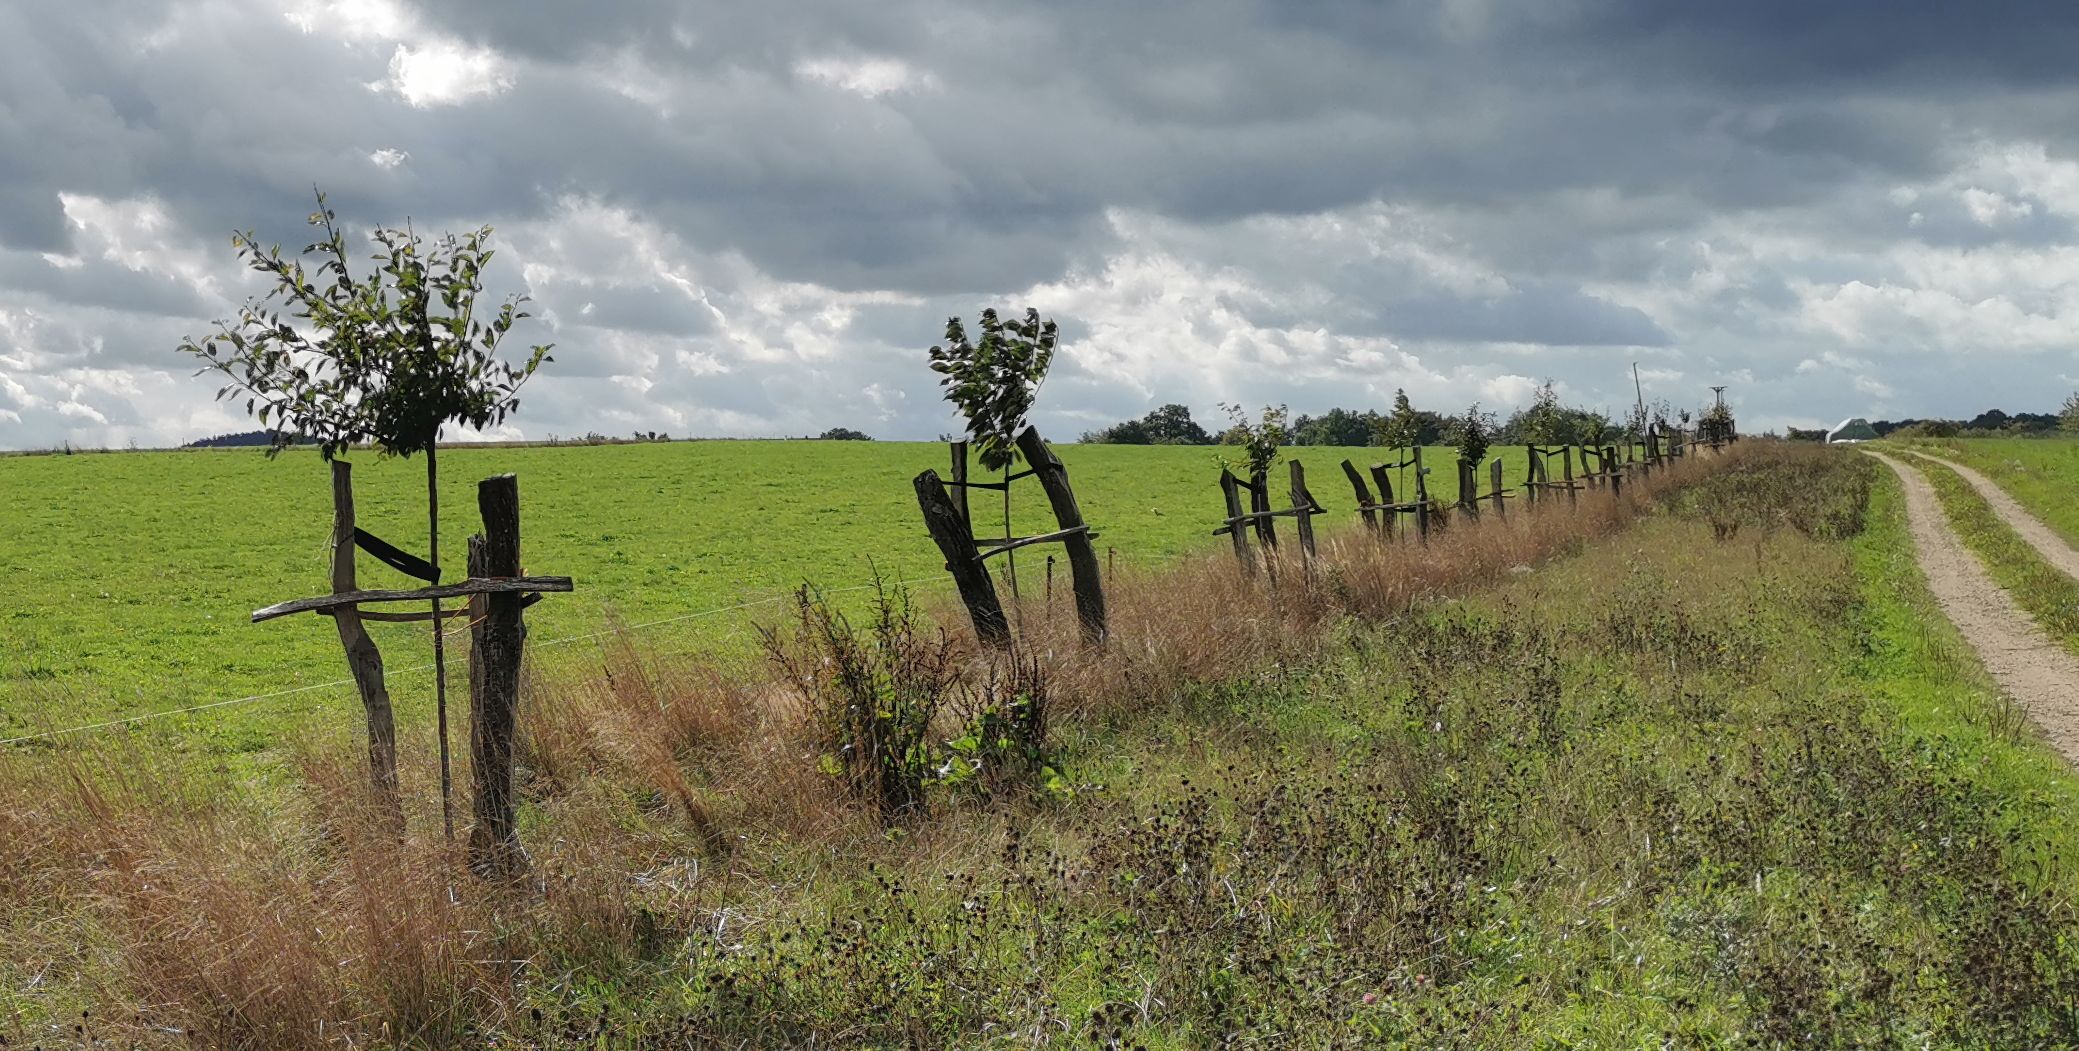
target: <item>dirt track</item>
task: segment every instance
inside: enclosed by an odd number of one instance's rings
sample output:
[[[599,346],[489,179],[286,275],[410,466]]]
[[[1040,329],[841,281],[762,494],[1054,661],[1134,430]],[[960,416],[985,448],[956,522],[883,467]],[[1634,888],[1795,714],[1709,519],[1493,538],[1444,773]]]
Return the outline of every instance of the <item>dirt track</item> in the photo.
[[[1993,509],[1996,514],[2039,553],[2044,559],[2069,576],[2079,580],[2079,554],[2060,536],[2031,514],[1995,483],[1974,469],[1944,458],[1914,451],[1915,455],[1952,469],[1976,490]]]
[[[2023,709],[2067,759],[2079,764],[2079,660],[2049,638],[2003,589],[1998,586],[1949,525],[1933,488],[1918,472],[1883,454],[1868,452],[1895,471],[1904,486],[1909,525],[1919,563],[1938,604],[1978,655],[1996,682]],[[2005,517],[2006,512],[1994,503],[1995,511]]]

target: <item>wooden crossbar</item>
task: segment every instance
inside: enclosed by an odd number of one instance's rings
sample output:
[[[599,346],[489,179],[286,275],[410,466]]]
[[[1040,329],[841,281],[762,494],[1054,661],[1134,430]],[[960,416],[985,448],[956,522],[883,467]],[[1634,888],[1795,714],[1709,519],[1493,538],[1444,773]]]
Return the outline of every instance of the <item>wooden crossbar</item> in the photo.
[[[1361,512],[1367,511],[1405,513],[1414,511],[1424,506],[1424,502],[1420,501],[1397,503],[1369,503],[1359,504],[1356,509]]]
[[[399,571],[429,584],[438,584],[441,571],[429,562],[405,551],[360,528],[353,530],[354,543],[363,550],[384,563]]]
[[[433,619],[433,613],[429,610],[400,613],[373,611],[359,611],[359,618],[365,622],[400,623],[423,622]],[[469,614],[470,608],[467,604],[440,611],[441,619],[451,619]],[[525,593],[521,601],[521,607],[525,609],[539,602],[542,597],[541,592]],[[317,616],[338,616],[345,607],[312,610]]]
[[[280,603],[254,612],[251,619],[255,623],[303,612],[323,611],[369,603],[420,601],[477,595],[552,592],[565,593],[575,591],[570,577],[539,577],[523,576],[506,578],[471,578],[454,584],[403,590],[358,590]]]
[[[950,488],[985,489],[1002,491],[1008,488],[1010,483],[1035,474],[1033,470],[1029,469],[1009,475],[1005,480],[993,482],[980,482],[961,480],[957,480],[941,483]]]
[[[983,540],[977,541],[978,545],[991,545],[978,556],[983,559],[1024,547],[1045,543],[1064,541],[1070,537],[1087,534],[1094,540],[1098,534],[1091,533],[1088,525],[1084,524],[1045,534],[1026,537]]]
[[[1226,535],[1238,526],[1261,520],[1282,517],[1312,516],[1327,513],[1325,509],[1316,505],[1308,507],[1296,507],[1276,510],[1247,513],[1224,520],[1226,524],[1214,530],[1212,535]]]

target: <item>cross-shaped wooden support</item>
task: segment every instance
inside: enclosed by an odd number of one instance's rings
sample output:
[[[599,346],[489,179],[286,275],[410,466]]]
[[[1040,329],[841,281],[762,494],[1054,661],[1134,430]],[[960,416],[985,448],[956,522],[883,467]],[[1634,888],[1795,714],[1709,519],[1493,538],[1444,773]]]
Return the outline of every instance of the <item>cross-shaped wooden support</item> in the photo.
[[[1277,544],[1273,521],[1280,517],[1293,517],[1300,540],[1304,567],[1309,571],[1317,550],[1311,518],[1327,512],[1307,489],[1303,466],[1297,459],[1289,462],[1291,507],[1272,510],[1266,471],[1252,472],[1251,479],[1245,482],[1223,468],[1220,483],[1228,516],[1212,535],[1232,535],[1237,556],[1246,571],[1254,572],[1256,560],[1247,545],[1246,532],[1254,528],[1262,545],[1265,565],[1274,575],[1276,564],[1274,556]],[[1242,513],[1239,494],[1243,489],[1250,493],[1250,511]]]
[[[1062,543],[1068,556],[1081,636],[1088,645],[1102,644],[1109,633],[1101,567],[1093,546],[1097,535],[1083,519],[1064,465],[1034,428],[1026,425],[1013,439],[1028,468],[997,482],[968,481],[965,443],[954,443],[952,491],[933,469],[917,475],[913,482],[928,532],[944,556],[947,570],[952,574],[980,641],[1008,649],[1013,637],[986,563],[988,558],[1038,544]],[[1040,484],[1057,522],[1058,530],[1035,536],[976,539],[968,510],[967,489],[977,488],[1007,491],[1010,483],[1031,476]]]
[[[1353,463],[1345,459],[1341,464],[1356,494],[1357,508],[1373,531],[1383,538],[1390,539],[1395,535],[1397,519],[1403,514],[1414,516],[1417,537],[1426,543],[1431,525],[1429,496],[1427,490],[1427,468],[1423,466],[1422,447],[1407,447],[1404,456],[1398,447],[1394,455],[1401,456],[1397,463],[1376,463],[1370,466],[1370,473],[1378,488],[1377,501]],[[1412,499],[1397,502],[1389,473],[1413,466],[1415,475]]]
[[[435,616],[430,610],[399,613],[364,611],[366,605],[467,597],[471,602],[440,614],[444,619],[469,614],[474,645],[471,656],[472,736],[476,821],[468,844],[472,869],[487,876],[514,874],[526,864],[517,839],[512,787],[515,716],[524,628],[520,612],[543,594],[574,591],[570,577],[522,576],[519,554],[519,508],[516,476],[508,474],[484,480],[478,487],[485,534],[471,539],[470,577],[454,584],[438,584],[439,569],[356,528],[349,463],[334,460],[333,594],[278,603],[251,614],[256,623],[307,611],[334,619],[368,716],[371,777],[391,825],[401,831],[402,815],[397,786],[394,721],[380,654],[362,624],[366,621],[425,621]],[[357,546],[399,570],[429,582],[427,588],[367,590],[357,588],[354,559]]]

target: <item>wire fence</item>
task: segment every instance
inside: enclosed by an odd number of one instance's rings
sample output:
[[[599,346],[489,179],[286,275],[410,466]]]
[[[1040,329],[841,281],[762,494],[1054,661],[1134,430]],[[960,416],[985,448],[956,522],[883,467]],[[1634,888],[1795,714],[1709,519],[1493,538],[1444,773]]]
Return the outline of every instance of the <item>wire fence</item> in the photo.
[[[348,686],[355,681],[351,677],[334,680],[109,720],[1,739],[1,747],[89,732],[129,726],[149,721]],[[790,590],[754,600],[575,635],[529,643],[530,648],[541,649],[561,646],[782,603],[792,599],[795,592]],[[911,587],[922,584],[945,582],[936,576],[870,583],[817,591],[823,595],[839,595],[881,588]],[[434,661],[391,669],[388,674],[401,675],[429,671],[437,666]],[[467,661],[467,654],[457,654],[444,662],[451,667]]]

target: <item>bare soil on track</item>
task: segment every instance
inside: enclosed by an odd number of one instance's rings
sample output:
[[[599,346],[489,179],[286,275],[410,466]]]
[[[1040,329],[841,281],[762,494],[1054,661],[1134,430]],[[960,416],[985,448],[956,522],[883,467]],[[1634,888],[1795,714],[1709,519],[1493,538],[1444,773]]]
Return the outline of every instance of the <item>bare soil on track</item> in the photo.
[[[1892,469],[1904,487],[1909,526],[1919,563],[1938,604],[1975,651],[1996,682],[2022,708],[2067,759],[2079,764],[2079,660],[2051,639],[1991,576],[1949,525],[1933,487],[1917,472],[1885,454],[1865,450]],[[2019,519],[1987,493],[1988,503],[2020,533],[2024,521],[2042,525],[2013,505]],[[2052,533],[2048,536],[2072,558],[2069,565],[2043,553],[2061,568],[2079,576],[2079,558]],[[1964,475],[1975,487],[1986,480],[1970,471]]]

